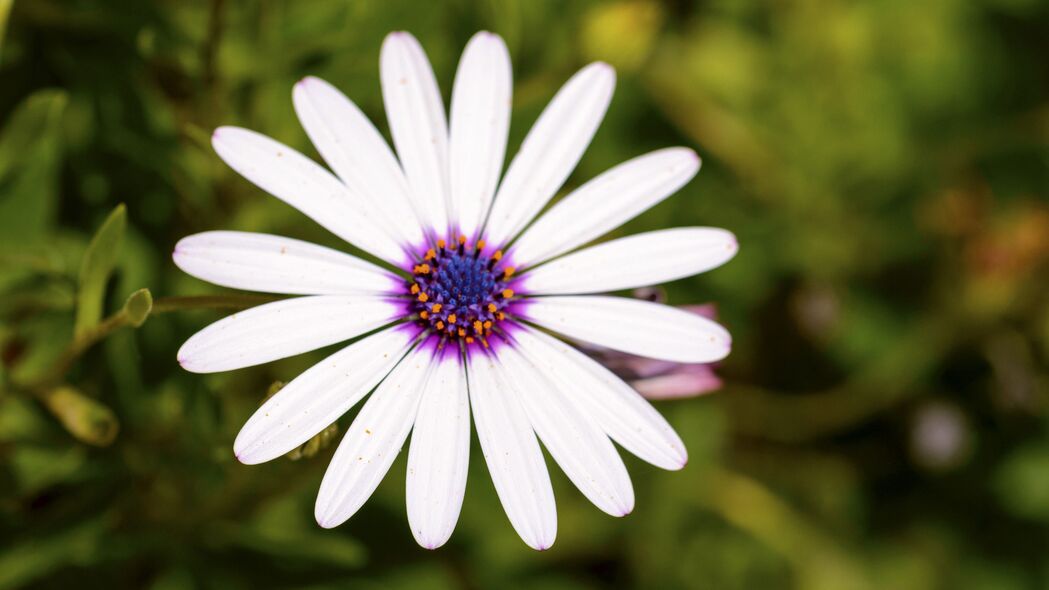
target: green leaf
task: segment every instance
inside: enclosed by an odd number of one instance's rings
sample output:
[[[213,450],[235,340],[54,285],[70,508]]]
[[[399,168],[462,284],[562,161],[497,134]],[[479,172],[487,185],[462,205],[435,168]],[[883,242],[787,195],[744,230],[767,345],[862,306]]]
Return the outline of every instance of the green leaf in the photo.
[[[68,101],[67,93],[59,90],[41,90],[31,95],[16,108],[0,134],[0,243],[24,247],[27,242],[41,242],[41,233],[52,224],[57,206],[58,182],[58,166],[62,143],[62,120]]]
[[[152,309],[153,302],[151,294],[148,289],[143,288],[138,290],[131,294],[124,305],[124,313],[127,314],[129,325],[137,328],[145,322],[149,315]]]
[[[85,253],[80,269],[75,334],[79,336],[96,325],[101,318],[106,283],[115,265],[126,227],[126,207],[121,203],[111,213],[92,239]]]

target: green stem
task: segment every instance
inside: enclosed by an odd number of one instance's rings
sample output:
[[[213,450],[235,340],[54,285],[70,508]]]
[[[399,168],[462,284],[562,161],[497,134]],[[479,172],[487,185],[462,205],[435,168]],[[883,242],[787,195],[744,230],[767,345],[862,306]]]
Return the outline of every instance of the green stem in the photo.
[[[243,309],[278,300],[280,299],[276,297],[261,295],[204,295],[200,296],[180,296],[164,297],[154,300],[151,314],[194,309]]]

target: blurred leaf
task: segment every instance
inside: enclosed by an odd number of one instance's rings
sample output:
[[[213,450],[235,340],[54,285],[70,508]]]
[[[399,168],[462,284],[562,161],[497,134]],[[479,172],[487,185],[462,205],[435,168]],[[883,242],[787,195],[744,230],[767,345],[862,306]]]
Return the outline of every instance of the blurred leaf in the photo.
[[[83,257],[79,275],[79,285],[75,335],[79,336],[96,325],[102,317],[106,283],[115,265],[126,227],[126,208],[122,203],[114,209],[93,237]]]
[[[140,327],[147,319],[152,309],[153,302],[151,292],[147,289],[139,289],[129,296],[124,305],[124,311],[127,315],[129,324],[134,327]]]
[[[995,475],[993,482],[994,488],[1004,508],[1017,516],[1049,522],[1049,441],[1038,445],[1030,445],[1014,452],[1008,456]]]
[[[11,588],[19,588],[43,575],[64,566],[85,561],[100,548],[106,545],[100,541],[106,529],[105,517],[69,526],[64,530],[50,535],[39,535],[27,541],[11,545],[0,552],[0,590]]]
[[[13,0],[0,0],[0,57],[2,57],[2,49],[9,16],[13,4]]]
[[[586,15],[581,32],[581,37],[585,51],[592,59],[603,60],[618,69],[630,72],[642,65],[651,52],[665,17],[662,6],[656,2],[648,0],[628,0],[598,4]]]
[[[45,394],[44,401],[49,410],[72,435],[82,442],[95,446],[107,446],[113,442],[119,430],[119,424],[115,415],[111,409],[70,386],[61,386]]]
[[[26,246],[27,242],[38,242],[42,232],[53,222],[58,194],[58,165],[62,142],[61,132],[63,116],[68,100],[67,94],[60,90],[39,90],[24,100],[10,117],[0,135],[0,244]]]
[[[18,486],[19,493],[26,496],[38,493],[52,485],[68,481],[75,472],[82,467],[86,460],[84,447],[49,448],[26,445],[20,445],[13,454],[11,464]]]

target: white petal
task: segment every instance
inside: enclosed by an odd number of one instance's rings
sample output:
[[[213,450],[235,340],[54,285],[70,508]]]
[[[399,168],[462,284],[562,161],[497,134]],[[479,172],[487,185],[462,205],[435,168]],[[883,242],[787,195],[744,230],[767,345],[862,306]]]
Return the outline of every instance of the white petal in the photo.
[[[621,458],[606,434],[569,400],[576,392],[556,387],[555,382],[563,384],[560,379],[547,379],[541,370],[510,346],[498,352],[500,361],[521,393],[521,400],[533,428],[554,459],[580,491],[601,510],[613,516],[624,516],[632,511],[634,504],[634,494],[629,476]]]
[[[407,182],[397,161],[386,142],[368,118],[341,92],[325,81],[308,76],[296,84],[293,94],[295,109],[304,128],[317,149],[334,171],[351,190],[367,199],[370,204],[382,213],[403,244],[416,247],[423,241],[423,230],[413,209]]]
[[[309,369],[287,384],[261,406],[243,426],[234,443],[234,453],[244,464],[257,464],[279,457],[304,443],[335,421],[375,387],[403,356],[414,337],[414,332],[401,327],[394,327],[364,338],[335,353]]]
[[[468,43],[459,64],[452,95],[450,122],[450,217],[461,233],[471,238],[475,237],[490,206],[503,165],[509,127],[512,87],[512,70],[508,51],[501,37],[488,32],[479,32]]]
[[[385,260],[396,263],[403,259],[402,249],[387,232],[385,219],[360,198],[349,191],[345,185],[317,163],[285,145],[261,134],[237,127],[222,127],[213,132],[212,143],[217,154],[234,170],[264,190],[294,207],[327,229],[348,242]]]
[[[645,233],[606,242],[554,260],[524,275],[521,291],[533,294],[597,293],[657,284],[697,274],[717,267],[731,259],[739,249],[733,233],[715,228],[676,228]]]
[[[415,418],[424,383],[432,369],[432,351],[419,347],[407,356],[376,389],[354,420],[335,453],[322,481],[315,506],[315,517],[322,527],[331,528],[343,523],[355,513],[371,495],[394,461],[410,431]]]
[[[405,32],[394,32],[385,37],[380,56],[382,93],[393,140],[411,191],[414,207],[423,223],[439,233],[447,229],[446,195],[447,187],[448,131],[443,102],[430,64],[422,48],[413,36]]]
[[[412,435],[408,458],[406,485],[407,515],[413,535],[421,546],[432,549],[442,546],[450,537],[458,520],[465,491],[469,461],[470,433],[470,416],[465,369],[459,359],[444,357],[439,363],[424,388]]]
[[[599,126],[611,99],[615,83],[615,72],[609,65],[599,62],[583,68],[564,85],[543,112],[526,137],[519,152],[514,158],[497,193],[485,231],[488,242],[494,245],[505,245],[548,203],[575,167]]]
[[[582,413],[591,419],[614,440],[639,458],[664,469],[675,470],[682,468],[687,461],[687,453],[681,440],[664,418],[639,394],[612,372],[570,345],[530,328],[515,333],[515,339],[523,354],[548,375],[556,375],[561,390],[578,406]]]
[[[402,307],[391,301],[368,295],[322,295],[293,298],[260,305],[229,316],[211,324],[195,334],[183,344],[178,353],[178,362],[187,370],[197,373],[210,373],[242,368],[296,355],[355,337],[394,321],[401,315]]]
[[[529,299],[522,315],[535,323],[572,338],[640,356],[685,363],[707,363],[723,359],[730,352],[731,338],[725,329],[709,319],[665,305],[621,297],[599,296],[555,296]]]
[[[266,234],[229,231],[212,231],[185,237],[177,243],[173,256],[176,265],[188,274],[211,283],[232,288],[271,293],[292,294],[340,294],[389,293],[402,283],[395,275],[375,265],[339,251],[294,239]]]
[[[531,226],[513,246],[513,261],[521,267],[537,264],[595,239],[616,228],[663,200],[686,184],[699,170],[700,160],[693,150],[685,148],[668,148],[646,154],[614,167],[588,182],[557,203]]]
[[[496,361],[490,356],[476,355],[470,358],[468,374],[471,405],[479,441],[498,496],[513,527],[526,544],[535,549],[544,550],[552,545],[556,536],[557,518],[553,492],[543,455],[517,393]]]

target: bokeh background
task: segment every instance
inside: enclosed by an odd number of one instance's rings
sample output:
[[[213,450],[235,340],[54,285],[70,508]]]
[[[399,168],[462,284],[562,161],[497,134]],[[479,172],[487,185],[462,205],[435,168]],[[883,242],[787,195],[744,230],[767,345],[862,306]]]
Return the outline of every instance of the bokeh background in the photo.
[[[279,1],[0,0],[0,588],[600,588],[1049,588],[1049,305],[1049,4],[1039,0],[876,0],[509,2]],[[177,271],[169,256],[178,237],[212,228],[266,231],[338,246],[335,238],[230,171],[209,147],[210,130],[224,123],[253,127],[316,157],[293,113],[290,88],[302,75],[319,75],[340,87],[386,132],[378,78],[378,52],[385,33],[403,29],[416,33],[428,52],[447,100],[459,53],[472,33],[487,28],[506,38],[516,69],[510,155],[548,99],[575,70],[594,59],[614,64],[620,81],[608,116],[568,187],[651,148],[690,145],[705,158],[700,175],[679,193],[615,235],[678,224],[728,227],[740,237],[740,255],[722,269],[666,286],[671,304],[714,302],[735,340],[734,354],[717,369],[725,383],[717,393],[656,404],[685,439],[692,459],[685,470],[670,474],[628,457],[638,499],[633,515],[617,520],[598,512],[553,468],[560,527],[553,550],[536,554],[519,541],[503,515],[475,442],[462,519],[449,545],[434,553],[416,547],[405,520],[403,453],[373,498],[349,523],[329,532],[315,526],[311,507],[332,448],[249,468],[233,460],[232,438],[275,381],[287,381],[330,350],[227,374],[198,376],[180,370],[174,353],[185,338],[224,312],[213,309],[177,309],[177,296],[223,293]]]

